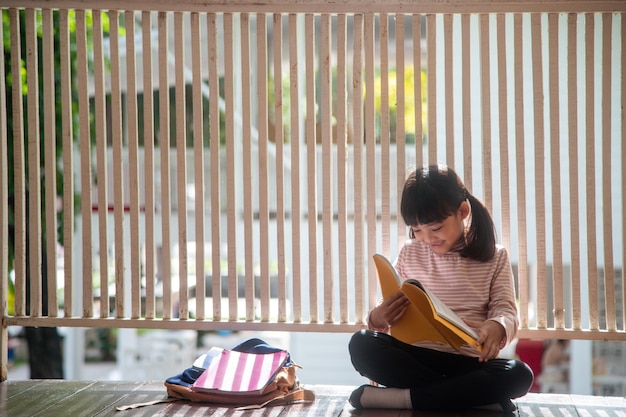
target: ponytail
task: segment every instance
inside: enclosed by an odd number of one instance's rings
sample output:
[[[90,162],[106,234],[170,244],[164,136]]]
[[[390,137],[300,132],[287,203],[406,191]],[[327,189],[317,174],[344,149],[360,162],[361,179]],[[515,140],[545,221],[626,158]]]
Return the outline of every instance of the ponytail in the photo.
[[[461,252],[462,255],[475,260],[482,261],[488,261],[494,257],[496,249],[496,240],[495,227],[492,218],[484,204],[467,191],[467,199],[471,208],[471,217],[465,238],[467,243]]]

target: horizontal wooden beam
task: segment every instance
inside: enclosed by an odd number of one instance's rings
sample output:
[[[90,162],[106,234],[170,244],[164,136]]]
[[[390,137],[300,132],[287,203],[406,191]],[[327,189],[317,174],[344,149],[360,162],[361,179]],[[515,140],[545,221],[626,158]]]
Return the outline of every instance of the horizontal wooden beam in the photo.
[[[476,0],[472,1],[456,0],[366,0],[352,1],[267,0],[263,1],[231,0],[202,1],[198,0],[181,0],[173,2],[168,0],[135,0],[131,2],[118,0],[92,2],[83,0],[0,0],[0,7],[63,9],[134,10],[138,11],[225,12],[236,13],[240,12],[327,13],[419,13],[423,14],[452,13],[495,13],[518,12],[613,12],[626,11],[626,2],[619,0],[598,1],[592,0],[556,0],[552,1],[538,0],[519,1],[515,0]]]
[[[220,330],[243,331],[249,330],[262,331],[286,331],[309,332],[344,333],[355,332],[365,327],[364,325],[349,323],[342,324],[338,323],[294,322],[282,322],[284,323],[253,321],[225,321],[168,319],[136,319],[116,318],[44,317],[4,317],[4,326],[45,327],[73,327],[96,328],[127,328],[150,329],[187,330]]]
[[[275,322],[247,321],[226,321],[166,319],[145,319],[58,317],[5,317],[3,326],[48,327],[120,328],[157,329],[180,330],[220,330],[243,331],[251,330],[260,331],[272,331],[342,333],[351,333],[364,329],[364,325],[353,323],[342,323],[288,322],[279,323]],[[544,339],[593,340],[626,341],[626,331],[583,330],[547,328],[543,329],[533,328],[519,329],[517,337],[521,339]]]

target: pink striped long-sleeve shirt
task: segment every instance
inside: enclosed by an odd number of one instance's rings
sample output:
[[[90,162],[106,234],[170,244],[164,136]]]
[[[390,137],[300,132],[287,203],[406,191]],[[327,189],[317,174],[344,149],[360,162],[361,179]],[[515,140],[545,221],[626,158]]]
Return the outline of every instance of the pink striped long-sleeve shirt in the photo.
[[[413,278],[418,280],[456,313],[460,318],[478,322],[493,320],[501,324],[505,330],[506,337],[500,342],[502,347],[512,341],[517,333],[519,322],[515,294],[513,276],[509,256],[505,248],[498,245],[493,259],[484,263],[461,256],[459,252],[452,251],[440,256],[433,252],[428,245],[418,240],[410,240],[403,246],[395,263],[398,273],[405,279]],[[469,345],[464,345],[460,351],[441,343],[421,342],[420,346],[472,356],[478,356],[477,350]]]

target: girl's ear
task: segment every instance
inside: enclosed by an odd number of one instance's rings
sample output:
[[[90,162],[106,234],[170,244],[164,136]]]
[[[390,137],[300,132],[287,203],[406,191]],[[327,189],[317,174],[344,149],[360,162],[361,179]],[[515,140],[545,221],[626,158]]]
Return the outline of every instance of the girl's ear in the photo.
[[[464,220],[469,216],[470,212],[470,207],[469,202],[466,200],[461,203],[457,212],[458,216],[460,216],[461,220]]]

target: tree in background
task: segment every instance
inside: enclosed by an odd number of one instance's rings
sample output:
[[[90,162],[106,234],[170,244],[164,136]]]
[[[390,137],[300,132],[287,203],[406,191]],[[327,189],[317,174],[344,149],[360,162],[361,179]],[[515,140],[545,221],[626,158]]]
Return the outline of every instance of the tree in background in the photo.
[[[25,77],[12,74],[12,59],[18,59],[11,54],[10,16],[8,10],[2,10],[3,32],[3,48],[6,79],[7,109],[8,167],[9,271],[13,269],[15,254],[15,179],[13,115],[13,103],[11,99],[16,83],[21,82],[22,95],[28,91],[28,81]],[[29,353],[30,377],[34,379],[43,378],[63,378],[63,366],[61,338],[56,328],[31,328],[24,328],[24,335],[27,341]],[[56,137],[60,139],[62,130],[60,87],[60,62],[58,54],[53,54],[55,71],[55,98]],[[42,262],[42,314],[48,315],[47,271],[48,261],[46,257],[46,251],[42,250],[41,256]],[[57,196],[63,196],[64,181],[61,165],[62,141],[56,140],[56,158],[57,162],[56,179]],[[58,229],[54,236],[46,236],[45,217],[41,218],[42,224],[41,248],[45,248],[46,239],[54,239],[58,241],[63,234],[63,219],[62,212],[57,212],[57,221]],[[25,71],[25,50],[24,11],[20,10],[20,31],[21,48],[20,67],[23,75]],[[59,13],[55,11],[53,15],[54,49],[59,48],[60,42],[59,38],[60,24]],[[37,13],[38,62],[42,62],[41,15]],[[74,110],[73,132],[77,132],[77,100],[73,99]],[[43,100],[45,84],[40,81],[43,74],[39,73],[39,97]],[[70,68],[74,71],[76,60],[75,51],[71,51]],[[24,134],[24,148],[27,153],[28,147],[28,130]],[[43,206],[57,202],[45,202],[44,189],[42,189],[41,201]],[[70,29],[73,37],[74,15],[70,14]],[[26,288],[26,310],[30,311],[28,289]],[[26,266],[27,279],[30,274],[28,260]],[[27,126],[27,113],[23,112],[25,120],[22,122]],[[26,202],[29,197],[28,182],[26,188]],[[10,302],[8,313],[12,314],[13,306]],[[40,125],[43,126],[43,114],[40,113]],[[43,164],[43,151],[40,156]],[[24,96],[24,103],[28,98]],[[26,220],[26,227],[30,224]],[[39,108],[43,108],[41,102]],[[27,260],[29,255],[27,249]]]

